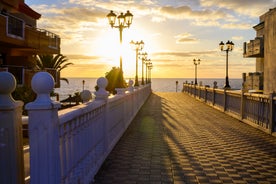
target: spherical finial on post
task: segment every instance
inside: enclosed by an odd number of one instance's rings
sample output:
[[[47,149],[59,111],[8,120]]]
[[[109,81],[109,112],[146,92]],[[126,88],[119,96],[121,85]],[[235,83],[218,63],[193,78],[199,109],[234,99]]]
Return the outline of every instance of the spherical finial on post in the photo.
[[[84,103],[90,101],[92,98],[91,92],[88,90],[83,90],[80,94],[81,98]]]
[[[217,83],[217,81],[214,81],[213,84],[213,88],[218,88]]]
[[[134,86],[133,88],[134,81],[133,80],[129,80],[128,85],[128,90],[129,92],[133,92],[134,90]]]
[[[96,98],[94,99],[99,100],[106,100],[109,94],[106,90],[105,88],[107,87],[108,81],[105,77],[101,77],[98,79],[97,80],[98,91],[95,92]]]
[[[37,95],[37,99],[36,97],[35,103],[47,103],[52,102],[51,98],[50,97],[50,93],[53,91],[54,87],[54,80],[52,76],[47,72],[39,72],[35,74],[32,79],[31,84],[33,90]]]
[[[14,100],[11,95],[11,93],[15,90],[16,86],[16,80],[14,76],[11,73],[7,72],[3,71],[5,72],[0,72],[0,105],[3,106],[14,104],[15,101]]]

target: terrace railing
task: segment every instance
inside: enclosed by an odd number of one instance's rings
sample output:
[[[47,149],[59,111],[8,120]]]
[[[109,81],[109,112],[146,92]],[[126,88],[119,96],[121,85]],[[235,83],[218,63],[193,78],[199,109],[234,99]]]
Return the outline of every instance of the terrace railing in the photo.
[[[268,95],[258,94],[246,93],[241,90],[228,90],[213,88],[202,86],[195,85],[184,83],[183,86],[183,92],[187,93],[196,98],[207,103],[207,104],[228,114],[240,120],[264,131],[271,134],[276,134],[275,112],[276,106],[276,98],[274,93]]]
[[[58,111],[60,104],[59,102],[55,102],[50,99],[50,93],[53,89],[54,85],[53,77],[48,72],[37,72],[32,79],[32,88],[37,94],[36,101],[26,104],[25,108],[28,112],[30,163],[30,183],[37,184],[84,183],[88,183],[92,181],[94,176],[104,161],[133,119],[152,91],[150,84],[145,85],[135,89],[131,85],[126,92],[111,97],[105,90],[107,83],[106,78],[99,78],[97,82],[99,89],[95,94],[96,98],[92,101],[88,101],[91,95],[87,91],[83,91],[83,97],[84,103],[80,105]],[[0,183],[24,183],[24,175],[22,143],[22,118],[21,116],[23,103],[19,101],[14,101],[10,93],[15,89],[16,81],[12,74],[8,72],[0,72],[0,149],[1,153],[0,162]]]
[[[41,53],[58,54],[60,50],[60,37],[57,35],[53,33],[43,29],[41,29],[27,25],[24,20],[21,19],[9,14],[0,14],[0,42],[17,45],[17,46],[36,49]]]

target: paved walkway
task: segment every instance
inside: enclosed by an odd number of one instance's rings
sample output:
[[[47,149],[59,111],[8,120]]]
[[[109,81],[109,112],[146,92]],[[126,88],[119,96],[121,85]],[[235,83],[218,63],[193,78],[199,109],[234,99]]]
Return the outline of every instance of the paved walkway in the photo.
[[[224,114],[198,101],[183,93],[153,93],[135,118],[130,126],[109,156],[96,176],[95,181],[96,184],[106,183],[119,184],[127,183],[131,184],[138,183],[164,183],[189,184],[198,183],[202,184],[217,183],[248,183],[252,184],[257,183],[276,183],[276,138],[266,134]]]

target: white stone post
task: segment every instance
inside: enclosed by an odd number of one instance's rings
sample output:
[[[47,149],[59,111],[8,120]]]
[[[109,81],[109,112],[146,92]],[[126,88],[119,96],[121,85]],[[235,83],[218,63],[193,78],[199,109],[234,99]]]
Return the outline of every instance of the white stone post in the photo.
[[[224,88],[224,94],[223,92],[224,96],[224,100],[223,111],[225,112],[227,108],[228,104],[227,103],[227,90],[228,89]]]
[[[96,97],[95,96],[95,101],[101,102],[102,100],[105,104],[106,103],[104,115],[103,119],[104,127],[104,150],[105,154],[108,154],[109,152],[109,136],[108,132],[107,121],[109,117],[109,112],[108,100],[109,92],[106,91],[106,88],[108,84],[108,80],[104,77],[101,77],[97,79],[97,82],[98,90],[94,93]]]
[[[275,130],[275,105],[274,100],[275,94],[274,92],[270,94],[269,97],[269,113],[270,111],[269,120],[269,126],[268,128],[270,133],[273,133]]]
[[[23,102],[19,101],[15,101],[10,94],[15,90],[16,86],[16,80],[12,74],[8,72],[0,72],[0,184],[24,184],[24,162],[23,155],[22,132],[22,110]]]
[[[243,120],[244,118],[245,104],[245,93],[244,95],[245,91],[243,86],[242,88],[241,91],[241,95],[240,110],[240,119]]]
[[[31,82],[32,88],[37,95],[36,101],[26,104],[26,110],[28,110],[29,120],[29,132],[30,154],[30,180],[31,184],[56,184],[60,183],[61,179],[61,171],[59,150],[58,119],[58,109],[60,106],[60,104],[51,100],[50,94],[54,87],[54,79],[49,73],[45,72],[39,72],[34,75]]]
[[[94,93],[96,97],[94,98],[97,100],[107,100],[108,96],[109,96],[109,94],[106,90],[105,88],[107,87],[108,81],[105,77],[99,77],[101,78],[97,79],[97,85],[99,89]]]
[[[134,81],[133,80],[129,80],[128,85],[128,90],[129,92],[133,92],[134,90],[134,86],[133,88]]]

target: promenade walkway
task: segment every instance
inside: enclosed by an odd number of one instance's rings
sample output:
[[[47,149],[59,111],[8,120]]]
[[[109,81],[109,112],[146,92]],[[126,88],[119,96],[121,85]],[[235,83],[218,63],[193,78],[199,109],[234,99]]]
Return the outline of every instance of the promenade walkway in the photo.
[[[151,183],[155,184],[160,183],[191,184],[198,183],[202,184],[219,183],[248,183],[252,184],[257,183],[263,184],[272,183],[276,184],[276,138],[249,126],[215,109],[192,98],[186,94],[180,93],[153,93],[137,115],[121,139],[106,160],[96,176],[94,183],[99,184],[110,183],[114,184]]]

